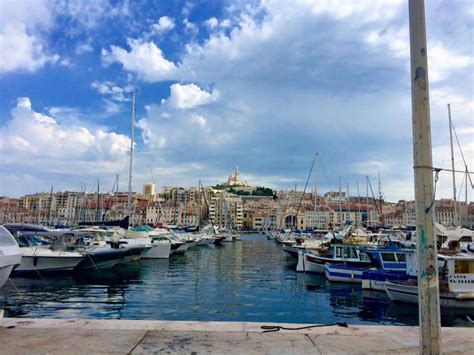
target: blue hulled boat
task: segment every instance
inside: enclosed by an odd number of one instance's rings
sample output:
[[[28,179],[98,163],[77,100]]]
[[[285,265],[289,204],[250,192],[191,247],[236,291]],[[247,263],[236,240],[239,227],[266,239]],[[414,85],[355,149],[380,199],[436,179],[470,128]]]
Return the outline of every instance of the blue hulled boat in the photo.
[[[370,265],[364,266],[339,265],[328,263],[325,267],[325,273],[328,280],[332,281],[345,282],[362,283],[363,288],[372,289],[384,290],[384,282],[387,280],[407,280],[411,278],[406,272],[406,252],[414,252],[414,250],[405,248],[400,242],[393,241],[388,238],[383,245],[376,247],[360,247],[359,249],[368,256],[371,262]]]

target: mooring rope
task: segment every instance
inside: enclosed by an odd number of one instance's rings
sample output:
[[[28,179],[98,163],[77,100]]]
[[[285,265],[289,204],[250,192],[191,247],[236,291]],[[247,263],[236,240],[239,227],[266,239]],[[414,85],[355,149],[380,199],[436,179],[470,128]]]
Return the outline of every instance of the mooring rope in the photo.
[[[314,328],[323,327],[334,326],[338,326],[347,328],[348,326],[349,325],[345,322],[335,322],[337,323],[323,324],[314,325],[299,327],[295,327],[289,328],[291,327],[277,326],[265,325],[261,326],[261,329],[266,330],[262,333],[272,332],[276,332],[280,330],[300,330]]]

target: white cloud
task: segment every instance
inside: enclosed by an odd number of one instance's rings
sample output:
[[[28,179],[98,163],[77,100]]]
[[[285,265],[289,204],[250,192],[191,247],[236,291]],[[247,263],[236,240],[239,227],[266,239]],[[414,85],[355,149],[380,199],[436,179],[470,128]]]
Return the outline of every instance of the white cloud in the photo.
[[[192,122],[197,125],[201,127],[202,128],[206,125],[207,121],[203,116],[196,114],[194,114],[190,116],[191,123]]]
[[[152,25],[153,32],[160,34],[168,31],[173,29],[175,26],[174,20],[171,18],[167,16],[163,16],[157,21],[159,22]]]
[[[441,43],[437,43],[432,48],[428,47],[428,57],[429,79],[432,83],[444,80],[454,73],[460,70],[468,67],[474,63],[473,58],[468,55],[462,55],[458,54],[453,51],[446,48]]]
[[[196,34],[200,31],[199,30],[198,26],[194,23],[189,21],[188,18],[185,18],[183,21],[183,23],[185,27],[186,30],[195,34]]]
[[[124,87],[119,86],[114,83],[110,81],[101,82],[97,81],[92,81],[91,87],[101,94],[110,97],[112,100],[122,102],[129,101],[130,94],[133,90],[133,87],[131,85],[127,85]]]
[[[231,26],[231,24],[232,24],[230,19],[225,19],[221,21],[220,26],[223,28],[227,28]]]
[[[216,28],[219,24],[218,18],[212,17],[210,18],[204,22],[205,25],[211,29],[212,29]]]
[[[55,118],[33,111],[30,99],[24,97],[18,99],[16,107],[12,109],[10,118],[3,127],[0,127],[0,155],[2,164],[27,165],[35,166],[41,161],[50,166],[39,165],[44,172],[47,168],[57,169],[63,165],[74,161],[93,162],[102,159],[107,155],[112,161],[126,155],[128,151],[126,146],[129,141],[128,137],[101,129],[92,130],[84,125],[73,126],[60,124]],[[73,173],[74,169],[70,169],[67,173]],[[50,112],[61,112],[56,109]],[[6,143],[13,141],[17,144]]]
[[[110,18],[127,17],[130,13],[129,5],[128,1],[118,2],[114,2],[107,0],[84,1],[80,0],[69,0],[67,1],[58,1],[54,3],[54,10],[56,14],[64,15],[69,17],[70,23],[67,24],[73,28],[76,23],[81,29],[91,30],[95,29],[102,23],[104,19]]]
[[[120,63],[126,71],[137,73],[139,78],[148,82],[155,82],[174,79],[176,77],[178,67],[171,61],[165,59],[160,48],[157,47],[154,42],[144,42],[129,39],[128,43],[131,49],[130,52],[116,46],[111,46],[110,51],[102,48],[102,60],[105,65],[109,65],[115,62]]]
[[[5,73],[19,71],[27,71],[32,72],[38,70],[48,63],[55,63],[60,59],[58,55],[48,53],[43,36],[43,32],[49,31],[52,25],[52,15],[47,3],[38,1],[22,1],[18,2],[10,1],[0,1],[0,74]]]
[[[80,43],[77,45],[75,50],[76,54],[82,54],[92,52],[94,49],[91,43],[89,42],[83,42],[85,43]]]
[[[201,89],[201,88],[194,84],[190,84],[182,85],[177,83],[170,86],[171,91],[170,96],[167,102],[176,108],[181,109],[189,109],[208,104],[216,101],[219,97],[219,93],[216,89],[211,93]]]

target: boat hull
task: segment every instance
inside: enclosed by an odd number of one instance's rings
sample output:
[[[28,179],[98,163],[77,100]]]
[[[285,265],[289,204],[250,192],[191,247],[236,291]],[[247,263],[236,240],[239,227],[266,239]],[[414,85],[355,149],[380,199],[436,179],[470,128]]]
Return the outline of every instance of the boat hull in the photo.
[[[122,248],[120,248],[125,250],[125,253],[123,257],[118,261],[116,265],[123,265],[131,262],[135,262],[139,261],[142,257],[144,255],[153,247],[149,246],[151,247],[136,245],[130,245]]]
[[[119,249],[115,249],[102,248],[94,250],[94,249],[89,251],[85,254],[85,258],[76,266],[75,270],[102,270],[109,269],[113,267],[126,255],[126,251]]]
[[[401,272],[394,271],[372,270],[368,270],[363,273],[362,278],[362,289],[369,289],[381,291],[385,291],[385,281],[395,281],[395,282],[411,280],[412,279],[416,279],[416,276],[411,276],[405,273]]]
[[[170,255],[171,251],[171,244],[170,242],[162,243],[160,242],[156,243],[156,242],[152,244],[153,247],[144,255],[143,255],[142,259],[168,259]]]
[[[391,282],[387,281],[385,284],[385,290],[388,296],[392,301],[397,302],[409,303],[418,304],[418,286],[401,283]],[[451,308],[474,309],[474,295],[468,298],[462,298],[456,297],[456,293],[446,292],[440,292],[440,308]]]
[[[214,238],[202,238],[198,243],[197,245],[200,246],[209,245],[214,244],[215,240]]]
[[[328,280],[332,282],[339,282],[358,283],[362,283],[362,274],[366,269],[351,267],[350,266],[334,265],[329,263],[325,265],[325,275]]]
[[[84,258],[84,257],[80,255],[76,256],[61,256],[23,255],[21,263],[14,271],[15,274],[20,273],[27,273],[38,272],[42,273],[47,272],[69,272],[73,270]]]
[[[295,259],[298,259],[298,254],[301,249],[302,248],[298,248],[290,246],[285,246],[284,244],[283,248],[283,252],[284,251],[290,256]]]
[[[13,265],[9,265],[9,266],[0,267],[0,288],[5,284],[9,277],[13,268]]]
[[[301,250],[298,254],[298,258],[297,271],[314,273],[321,274],[325,274],[325,265],[329,263],[336,265],[340,265],[353,267],[358,268],[367,268],[370,266],[370,262],[343,259],[339,260],[326,257],[322,256],[317,256],[308,254]]]

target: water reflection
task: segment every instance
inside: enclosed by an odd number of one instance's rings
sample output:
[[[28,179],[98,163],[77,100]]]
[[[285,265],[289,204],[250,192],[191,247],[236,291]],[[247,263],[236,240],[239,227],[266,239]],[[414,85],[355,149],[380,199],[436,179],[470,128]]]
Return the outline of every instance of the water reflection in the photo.
[[[281,247],[261,236],[243,236],[243,241],[215,246],[206,246],[192,249],[183,255],[172,256],[169,260],[148,260],[107,271],[50,278],[13,278],[14,286],[9,282],[0,292],[0,307],[4,308],[7,316],[23,317],[92,318],[194,320],[323,323],[342,321],[350,323],[371,323],[416,325],[418,321],[417,307],[413,305],[392,304],[383,292],[372,292],[362,291],[360,285],[331,283],[322,276],[294,272],[295,262],[281,251]],[[465,314],[452,314],[443,315],[443,324],[467,326]]]

